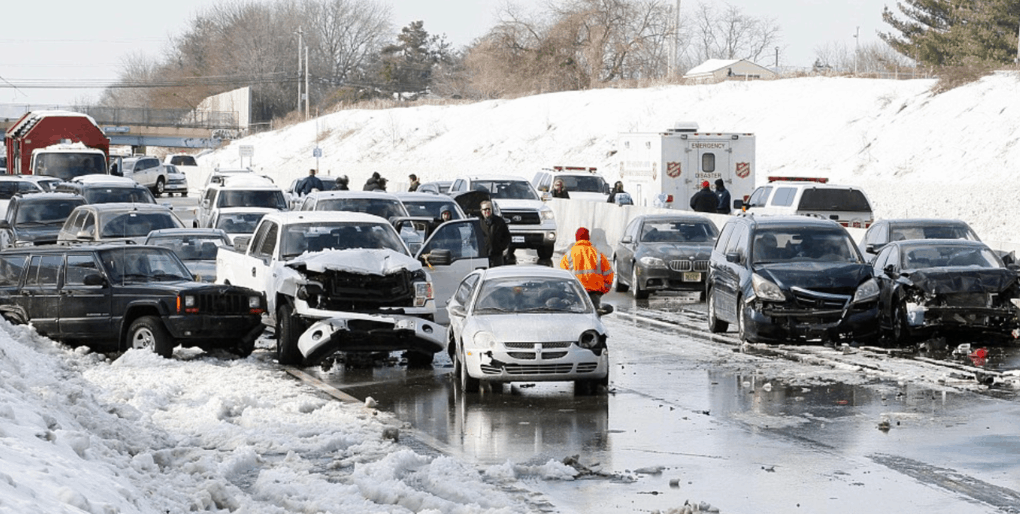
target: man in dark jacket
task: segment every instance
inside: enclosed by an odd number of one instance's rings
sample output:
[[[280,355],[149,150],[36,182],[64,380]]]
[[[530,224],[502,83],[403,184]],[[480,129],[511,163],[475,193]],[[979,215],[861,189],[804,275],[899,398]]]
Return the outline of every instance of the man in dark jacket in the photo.
[[[363,191],[370,191],[383,190],[382,184],[382,180],[383,180],[378,172],[373,172],[372,176],[367,180],[364,186]]]
[[[695,212],[717,213],[718,207],[718,197],[712,192],[709,181],[703,181],[701,185],[703,187],[698,192],[691,197],[690,206]]]
[[[489,260],[489,267],[495,267],[504,265],[503,256],[511,241],[511,235],[508,227],[505,221],[499,216],[493,215],[493,210],[491,202],[485,201],[480,204],[481,216],[481,229],[483,233],[485,242],[484,254],[488,256]]]
[[[306,195],[315,190],[323,191],[323,185],[321,180],[316,175],[316,169],[312,168],[309,172],[309,175],[300,181],[295,188],[295,193],[301,196]]]
[[[345,191],[349,190],[348,183],[349,185],[349,178],[345,175],[337,178],[336,181],[336,186],[335,190],[341,191]]]
[[[729,214],[731,209],[731,196],[729,191],[725,187],[724,181],[720,178],[715,180],[715,193],[718,199],[717,212],[721,214]]]
[[[564,183],[561,179],[558,179],[554,182],[551,194],[552,198],[559,198],[568,199],[570,198],[569,194],[566,189]]]

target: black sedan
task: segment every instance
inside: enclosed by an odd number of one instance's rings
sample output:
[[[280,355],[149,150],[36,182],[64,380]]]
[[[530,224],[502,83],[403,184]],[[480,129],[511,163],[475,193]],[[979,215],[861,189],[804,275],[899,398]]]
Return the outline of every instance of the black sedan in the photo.
[[[689,214],[648,214],[635,217],[627,226],[620,241],[614,249],[614,269],[616,273],[616,291],[623,292],[631,290],[637,299],[645,299],[653,291],[699,291],[703,300],[709,259],[718,234],[716,226],[706,217]]]
[[[875,275],[880,287],[880,325],[897,342],[905,342],[918,337],[931,337],[942,334],[970,336],[997,339],[1010,339],[1018,326],[1020,287],[1015,269],[1006,267],[996,253],[981,242],[961,240],[915,240],[889,243],[880,250],[874,262]]]

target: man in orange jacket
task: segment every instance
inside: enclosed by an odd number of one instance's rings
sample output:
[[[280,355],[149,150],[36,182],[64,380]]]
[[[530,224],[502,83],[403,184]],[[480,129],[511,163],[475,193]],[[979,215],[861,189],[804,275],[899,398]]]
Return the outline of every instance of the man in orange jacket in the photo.
[[[608,293],[614,278],[614,273],[608,259],[591,244],[589,231],[582,226],[575,233],[576,242],[562,258],[560,264],[561,268],[572,271],[588,293],[597,310],[601,307],[601,298],[603,294]]]

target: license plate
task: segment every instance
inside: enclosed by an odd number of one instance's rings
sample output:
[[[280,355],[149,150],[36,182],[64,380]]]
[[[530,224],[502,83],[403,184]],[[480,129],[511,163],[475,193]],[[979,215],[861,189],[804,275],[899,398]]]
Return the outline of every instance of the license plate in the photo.
[[[701,272],[684,272],[682,279],[685,282],[697,282],[701,280]]]
[[[525,241],[525,237],[523,236],[512,236],[512,243],[524,243]]]

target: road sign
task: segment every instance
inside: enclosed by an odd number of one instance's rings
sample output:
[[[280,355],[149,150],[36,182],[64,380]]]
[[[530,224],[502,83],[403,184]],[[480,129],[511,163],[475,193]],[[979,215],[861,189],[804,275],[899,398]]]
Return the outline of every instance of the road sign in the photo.
[[[317,147],[313,149],[313,157],[317,158],[321,158],[322,156],[322,149],[319,147]]]
[[[240,145],[239,148],[240,157],[247,157],[251,158],[254,154],[254,147],[250,145]]]

